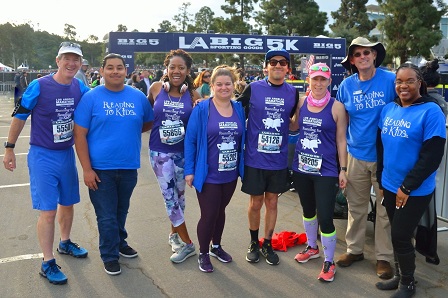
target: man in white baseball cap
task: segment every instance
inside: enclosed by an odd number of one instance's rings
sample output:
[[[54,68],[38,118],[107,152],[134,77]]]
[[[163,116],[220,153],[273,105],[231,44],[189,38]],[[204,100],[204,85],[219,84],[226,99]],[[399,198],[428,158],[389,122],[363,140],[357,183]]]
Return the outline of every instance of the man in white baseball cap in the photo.
[[[83,94],[91,90],[74,77],[82,63],[82,53],[80,45],[72,42],[61,42],[56,61],[58,68],[57,72],[43,77],[30,83],[14,111],[8,137],[5,143],[5,152],[3,160],[4,168],[12,172],[16,168],[15,145],[28,117],[32,114],[31,121],[30,149],[28,155],[28,164],[30,176],[30,185],[32,204],[33,209],[39,210],[39,217],[37,223],[37,234],[43,255],[40,274],[54,284],[63,284],[67,283],[67,277],[56,263],[53,251],[55,220],[57,216],[60,227],[60,240],[57,250],[60,254],[70,255],[77,258],[86,258],[88,251],[70,240],[70,235],[74,214],[74,204],[80,203],[79,183],[73,146],[74,142],[73,133],[74,122],[73,113]]]

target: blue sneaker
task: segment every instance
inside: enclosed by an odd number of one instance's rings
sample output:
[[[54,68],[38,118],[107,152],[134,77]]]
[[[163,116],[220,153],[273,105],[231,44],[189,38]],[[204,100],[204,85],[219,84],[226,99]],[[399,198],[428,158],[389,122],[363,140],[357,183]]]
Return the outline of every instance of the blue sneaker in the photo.
[[[74,243],[69,239],[65,242],[60,241],[58,249],[56,250],[61,254],[63,254],[70,255],[77,258],[83,258],[87,257],[88,253],[89,252],[85,249],[81,247],[76,243]]]
[[[55,258],[46,262],[42,262],[41,269],[42,270],[38,273],[43,277],[47,278],[50,283],[58,285],[59,284],[66,284],[67,282],[67,278],[64,273],[60,271],[60,266],[56,264]]]

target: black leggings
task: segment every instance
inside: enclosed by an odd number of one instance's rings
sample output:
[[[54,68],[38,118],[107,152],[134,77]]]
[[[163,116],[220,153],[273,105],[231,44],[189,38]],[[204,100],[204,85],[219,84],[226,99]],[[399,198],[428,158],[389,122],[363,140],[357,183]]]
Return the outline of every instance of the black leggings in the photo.
[[[209,249],[209,245],[211,241],[215,244],[221,244],[221,240],[225,223],[225,210],[231,199],[236,188],[237,180],[232,181],[232,182],[220,184],[203,183],[202,192],[196,191],[201,212],[201,217],[197,225],[197,234],[201,253],[208,253]]]
[[[416,228],[420,220],[427,208],[434,193],[424,196],[409,196],[407,201],[405,207],[396,209],[396,195],[397,194],[384,189],[384,199],[382,204],[385,206],[391,225],[391,235],[394,252],[400,254],[406,254],[414,251],[414,247],[412,243],[412,239]]]
[[[303,211],[303,216],[306,218],[313,218],[317,213],[317,217],[321,232],[327,234],[331,233],[335,231],[333,220],[336,196],[338,189],[338,177],[327,177],[305,174],[294,171],[293,174],[293,180],[294,186],[298,193]]]

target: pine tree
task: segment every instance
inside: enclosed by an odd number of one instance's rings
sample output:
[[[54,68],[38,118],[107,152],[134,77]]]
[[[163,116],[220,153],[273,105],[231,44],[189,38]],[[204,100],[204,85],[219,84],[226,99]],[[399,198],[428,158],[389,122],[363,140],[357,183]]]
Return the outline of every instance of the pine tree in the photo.
[[[423,1],[405,0],[377,0],[385,15],[385,19],[379,24],[386,34],[386,43],[388,55],[399,57],[403,64],[410,56],[417,56],[430,57],[430,48],[440,42],[442,35],[439,25],[442,16],[447,12],[448,8],[444,1],[440,0],[427,0]]]
[[[377,24],[375,20],[370,21],[366,12],[366,5],[369,0],[342,0],[340,8],[336,12],[332,12],[331,15],[335,22],[329,26],[332,29],[334,37],[335,36],[346,38],[347,47],[355,37],[361,36],[368,37],[371,30],[375,28]]]

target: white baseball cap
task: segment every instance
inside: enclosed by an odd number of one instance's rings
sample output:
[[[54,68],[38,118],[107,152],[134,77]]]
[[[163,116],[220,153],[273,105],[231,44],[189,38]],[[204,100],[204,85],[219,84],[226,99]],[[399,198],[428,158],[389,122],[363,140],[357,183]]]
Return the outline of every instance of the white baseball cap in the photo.
[[[78,55],[82,57],[83,56],[82,52],[81,47],[82,46],[77,43],[69,42],[62,42],[60,45],[59,51],[58,52],[58,56],[62,54],[71,53],[77,54]]]

